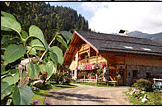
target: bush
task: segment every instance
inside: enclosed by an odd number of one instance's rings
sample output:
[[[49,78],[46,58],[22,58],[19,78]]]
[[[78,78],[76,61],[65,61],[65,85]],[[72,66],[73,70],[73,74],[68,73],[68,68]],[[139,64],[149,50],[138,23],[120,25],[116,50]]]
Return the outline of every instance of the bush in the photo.
[[[56,84],[69,84],[70,82],[70,77],[68,75],[64,75],[60,73],[59,75],[58,73],[53,75],[52,76],[50,79],[52,81],[56,81]]]
[[[148,91],[152,91],[152,87],[150,86],[152,86],[150,81],[147,80],[142,78],[143,79],[139,79],[136,83],[133,84],[134,87],[140,90],[150,92]]]

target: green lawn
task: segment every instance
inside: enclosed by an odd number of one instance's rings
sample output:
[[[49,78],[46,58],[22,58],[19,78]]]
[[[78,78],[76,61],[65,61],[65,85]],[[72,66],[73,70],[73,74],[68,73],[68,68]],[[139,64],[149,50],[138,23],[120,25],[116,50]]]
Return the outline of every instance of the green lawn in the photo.
[[[106,84],[102,84],[92,83],[82,83],[70,82],[74,84],[89,85],[92,86],[105,87],[117,87],[115,86],[107,86]]]
[[[38,90],[40,91],[33,91],[34,95],[32,99],[31,104],[32,104],[34,99],[39,100],[40,101],[39,105],[44,105],[44,102],[46,94],[51,90],[61,89],[71,87],[77,87],[74,85],[63,85],[57,84],[53,81],[49,82],[54,86],[43,87],[40,89]]]
[[[141,99],[138,99],[134,98],[134,96],[128,94],[127,95],[125,91],[125,93],[128,97],[129,95],[129,98],[130,102],[134,104],[135,105],[162,105],[162,93],[156,93],[150,92],[146,92],[147,97],[149,101],[148,101],[145,103],[142,102]]]

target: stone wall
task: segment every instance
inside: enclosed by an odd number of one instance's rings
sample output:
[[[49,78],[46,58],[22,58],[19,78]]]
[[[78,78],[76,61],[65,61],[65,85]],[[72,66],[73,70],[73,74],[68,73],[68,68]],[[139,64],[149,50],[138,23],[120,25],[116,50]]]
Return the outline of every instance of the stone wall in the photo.
[[[154,66],[150,66],[136,65],[127,65],[126,70],[127,68],[127,72],[126,85],[130,86],[132,83],[133,75],[133,71],[131,70],[137,69],[138,70],[137,73],[137,78],[146,78],[146,73],[149,73],[151,78],[158,78],[158,77],[162,78],[162,66],[158,67]]]

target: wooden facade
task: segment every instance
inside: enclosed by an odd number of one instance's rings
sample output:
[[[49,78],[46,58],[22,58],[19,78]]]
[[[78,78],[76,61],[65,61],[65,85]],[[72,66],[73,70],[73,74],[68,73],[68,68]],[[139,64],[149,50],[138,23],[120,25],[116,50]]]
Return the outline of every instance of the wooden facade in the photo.
[[[131,85],[133,82],[134,77],[138,78],[146,78],[148,73],[156,74],[157,71],[157,73],[162,74],[162,57],[161,55],[152,55],[140,54],[121,52],[115,52],[109,51],[99,50],[81,35],[77,32],[74,32],[69,48],[66,52],[64,56],[65,60],[64,61],[64,65],[69,65],[69,68],[73,71],[74,75],[74,78],[77,79],[78,73],[78,71],[82,71],[83,70],[89,72],[89,71],[93,71],[96,73],[98,69],[96,69],[90,68],[90,70],[86,70],[79,68],[78,70],[78,67],[87,65],[91,65],[105,63],[109,70],[109,77],[110,75],[112,81],[118,81],[118,84],[121,85]],[[117,79],[116,75],[117,71],[121,76],[120,80]],[[160,76],[157,78],[162,78],[162,75],[158,75]],[[138,72],[136,75],[134,74],[137,72]],[[152,70],[155,69],[157,70]],[[143,70],[144,68],[144,72]]]

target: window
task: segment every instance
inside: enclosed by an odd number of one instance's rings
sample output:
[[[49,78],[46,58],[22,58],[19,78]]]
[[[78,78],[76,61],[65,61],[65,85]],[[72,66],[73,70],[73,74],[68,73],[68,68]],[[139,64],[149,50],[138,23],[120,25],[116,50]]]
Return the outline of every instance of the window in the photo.
[[[151,78],[150,73],[147,72],[146,74],[146,78],[150,78],[150,76]]]
[[[133,49],[133,47],[129,46],[122,46],[128,49]]]
[[[151,51],[151,49],[147,48],[142,48],[142,49],[147,51]]]
[[[137,77],[137,71],[139,70],[132,70],[133,72],[133,77]]]

